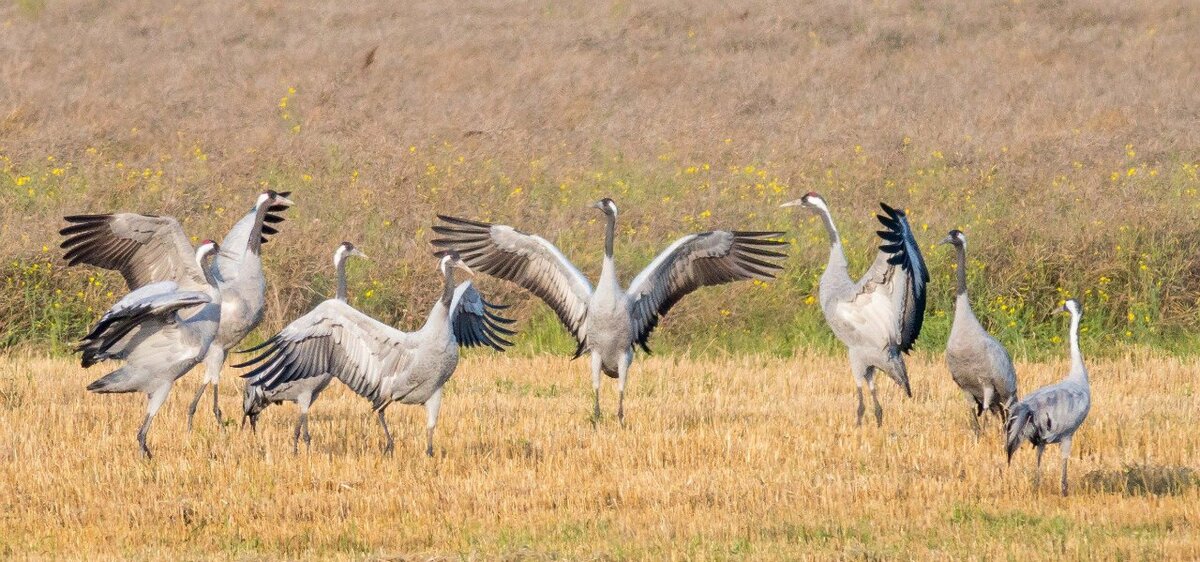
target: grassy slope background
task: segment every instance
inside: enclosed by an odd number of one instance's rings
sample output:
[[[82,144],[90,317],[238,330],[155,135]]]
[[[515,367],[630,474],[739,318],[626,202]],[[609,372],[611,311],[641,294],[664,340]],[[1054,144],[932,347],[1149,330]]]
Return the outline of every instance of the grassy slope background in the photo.
[[[275,330],[332,291],[330,253],[338,240],[351,239],[375,259],[350,267],[354,303],[386,320],[411,326],[423,317],[437,290],[427,243],[435,212],[511,223],[554,240],[590,275],[599,269],[601,225],[586,203],[612,195],[622,208],[618,261],[626,280],[677,236],[709,227],[787,230],[793,256],[778,283],[706,290],[682,302],[652,342],[658,350],[729,350],[789,355],[795,346],[833,349],[812,297],[827,251],[822,228],[806,213],[776,206],[813,189],[828,197],[858,272],[873,257],[873,211],[879,199],[910,209],[934,277],[924,349],[939,349],[952,317],[952,255],[931,246],[951,228],[963,228],[970,238],[970,277],[977,313],[1017,354],[1061,353],[1061,330],[1045,320],[1050,308],[1070,294],[1087,306],[1085,352],[1107,353],[1133,345],[1186,353],[1197,329],[1200,93],[1197,88],[1200,9],[1183,0],[1147,7],[1125,2],[877,2],[851,7],[838,2],[694,3],[461,3],[187,2],[169,7],[142,1],[113,6],[25,0],[0,7],[0,236],[7,242],[0,250],[0,345],[62,350],[124,290],[120,278],[83,269],[63,270],[55,234],[63,214],[123,210],[175,215],[195,238],[220,238],[263,188],[293,191],[297,205],[265,251],[270,279],[269,312],[261,332]],[[523,319],[520,351],[572,350],[547,309],[506,284],[481,280]]]

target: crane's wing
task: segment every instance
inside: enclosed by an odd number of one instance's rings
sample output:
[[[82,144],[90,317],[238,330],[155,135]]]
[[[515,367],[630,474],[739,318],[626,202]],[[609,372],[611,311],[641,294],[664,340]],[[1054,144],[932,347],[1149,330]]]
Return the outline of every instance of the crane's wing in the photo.
[[[206,293],[194,291],[181,291],[175,282],[165,281],[144,286],[130,293],[106,312],[92,329],[81,341],[75,350],[83,353],[82,364],[85,368],[110,358],[125,358],[130,350],[128,344],[133,341],[141,329],[148,326],[156,326],[171,319],[175,312],[212,302],[211,297]]]
[[[502,352],[513,343],[505,339],[517,333],[505,327],[515,321],[497,315],[492,311],[505,309],[509,307],[491,303],[483,299],[481,295],[469,281],[460,284],[456,289],[452,300],[449,320],[458,344],[467,347],[487,346]]]
[[[253,208],[240,219],[229,231],[220,244],[221,250],[216,259],[217,268],[221,279],[231,281],[236,277],[240,264],[249,248],[250,236],[252,232],[256,217],[256,212]],[[268,242],[271,235],[277,234],[277,229],[271,225],[279,223],[285,220],[281,212],[287,209],[288,205],[271,205],[264,216],[260,239],[262,243]],[[286,197],[290,196],[291,192],[280,192],[279,196]]]
[[[773,261],[784,258],[785,254],[768,249],[786,244],[786,242],[771,239],[784,234],[780,232],[710,231],[686,236],[678,240],[657,256],[631,283],[627,292],[633,303],[634,340],[648,352],[647,340],[661,318],[684,296],[701,287],[748,279],[771,280],[782,267]]]
[[[250,379],[249,383],[270,390],[284,383],[322,375],[328,373],[334,375],[358,394],[372,401],[376,408],[388,403],[389,397],[381,395],[380,386],[385,377],[402,373],[411,365],[417,343],[414,336],[377,321],[340,300],[331,299],[324,301],[307,314],[297,319],[262,344],[246,351],[263,351],[257,356],[234,367],[254,367],[242,376]]]
[[[547,303],[578,342],[583,343],[588,303],[593,290],[585,276],[552,244],[540,237],[520,232],[511,227],[446,216],[437,215],[445,224],[434,225],[433,230],[444,237],[430,241],[434,246],[455,250],[469,267],[515,283],[530,291]]]
[[[174,281],[187,290],[207,287],[204,275],[194,258],[194,249],[177,220],[173,218],[131,213],[116,214],[76,215],[64,217],[69,225],[60,230],[60,234],[67,237],[60,245],[66,251],[64,258],[71,266],[82,263],[120,272],[132,290],[158,281]]]
[[[926,286],[930,278],[918,245],[904,212],[880,203],[885,215],[875,215],[886,229],[876,232],[882,240],[876,260],[856,286],[856,290],[850,300],[837,304],[836,313],[859,328],[860,333],[878,338],[881,346],[896,345],[901,352],[910,352],[921,330],[926,302]]]

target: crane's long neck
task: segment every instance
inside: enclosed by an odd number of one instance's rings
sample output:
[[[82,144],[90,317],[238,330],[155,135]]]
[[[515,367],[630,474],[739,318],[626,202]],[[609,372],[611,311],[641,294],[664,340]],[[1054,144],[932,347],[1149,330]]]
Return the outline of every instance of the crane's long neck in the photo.
[[[605,257],[609,260],[613,259],[614,251],[615,228],[616,222],[616,217],[612,215],[606,215],[605,246]]]
[[[338,256],[335,260],[335,265],[337,280],[336,298],[339,300],[346,301],[348,297],[348,292],[346,274],[346,263],[347,259],[343,256]]]
[[[262,240],[262,231],[265,217],[271,205],[269,201],[266,201],[256,207],[254,221],[247,244],[247,250],[255,255],[260,255]]]
[[[1071,363],[1070,371],[1067,378],[1086,383],[1088,380],[1086,368],[1083,362],[1079,344],[1079,329],[1081,318],[1077,312],[1072,311],[1069,336]]]
[[[839,268],[843,271],[847,271],[848,263],[845,257],[843,246],[840,237],[833,220],[828,210],[822,207],[818,207],[818,213],[822,220],[828,235],[831,245],[829,258],[827,264],[827,270],[831,269]]]
[[[444,280],[444,287],[440,302],[444,305],[446,310],[448,311],[453,299],[454,291],[454,282],[453,267],[448,266],[445,267]]]
[[[207,284],[214,290],[219,290],[219,285],[214,272],[216,268],[215,258],[210,258],[206,260],[201,260],[200,266]]]
[[[966,265],[966,252],[965,245],[960,245],[956,244],[956,260],[957,266],[956,270],[957,286],[956,295],[964,298],[967,294]]]

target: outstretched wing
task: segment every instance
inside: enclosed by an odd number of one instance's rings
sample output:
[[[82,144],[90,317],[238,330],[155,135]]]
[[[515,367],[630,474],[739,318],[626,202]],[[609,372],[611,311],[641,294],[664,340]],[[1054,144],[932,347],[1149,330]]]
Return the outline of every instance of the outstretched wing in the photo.
[[[502,352],[513,343],[505,339],[517,333],[505,327],[515,321],[497,315],[492,311],[505,309],[509,307],[494,304],[485,300],[469,281],[461,284],[456,288],[452,302],[450,320],[455,337],[459,345],[467,347],[487,346]]]
[[[253,385],[269,390],[288,382],[329,374],[334,375],[358,394],[372,401],[377,409],[390,400],[380,392],[384,377],[404,372],[411,363],[417,346],[411,334],[399,331],[366,315],[340,300],[331,299],[323,302],[307,314],[299,318],[262,344],[246,351],[262,351],[259,355],[234,367],[255,367],[243,376]]]
[[[885,229],[877,232],[882,240],[876,260],[857,285],[855,294],[850,300],[837,306],[837,313],[861,328],[860,333],[879,335],[881,346],[894,345],[902,352],[910,351],[921,331],[926,303],[926,286],[930,278],[918,245],[904,212],[880,203],[885,214],[876,216]]]
[[[592,286],[579,270],[567,260],[557,248],[543,238],[523,233],[505,225],[498,225],[447,216],[437,215],[445,224],[434,225],[433,230],[444,237],[430,241],[434,246],[455,250],[467,265],[476,270],[513,282],[535,294],[554,310],[559,319],[579,342],[583,342],[588,302],[592,293]]]
[[[82,263],[120,272],[131,290],[160,281],[174,281],[187,290],[207,287],[203,273],[194,258],[194,249],[179,224],[174,218],[130,213],[117,214],[75,215],[64,217],[69,225],[60,230],[60,234],[67,237],[60,245],[66,251],[64,258],[70,266]]]
[[[235,278],[239,270],[239,266],[249,249],[250,236],[253,230],[257,212],[253,208],[238,221],[225,236],[220,245],[222,251],[217,255],[216,262],[220,278],[228,282]],[[271,205],[264,216],[260,239],[262,243],[269,242],[268,236],[278,233],[277,229],[272,226],[285,220],[281,212],[287,209],[288,205]],[[279,196],[286,197],[290,196],[291,192],[280,192]]]
[[[647,340],[660,319],[684,296],[701,287],[748,279],[771,280],[781,268],[775,261],[787,257],[782,253],[768,249],[784,245],[782,241],[771,239],[780,236],[781,232],[713,231],[686,236],[678,240],[661,253],[632,281],[627,292],[633,303],[634,340],[648,351]]]

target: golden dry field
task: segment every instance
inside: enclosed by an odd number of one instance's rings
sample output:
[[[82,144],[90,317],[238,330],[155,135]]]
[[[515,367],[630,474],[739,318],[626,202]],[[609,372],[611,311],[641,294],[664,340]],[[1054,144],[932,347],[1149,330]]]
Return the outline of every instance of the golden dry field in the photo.
[[[231,423],[220,432],[205,418],[191,435],[184,430],[185,395],[196,385],[196,372],[182,379],[149,436],[157,458],[141,459],[134,438],[144,407],[142,396],[90,396],[82,388],[101,371],[84,372],[65,360],[9,356],[0,368],[0,525],[0,553],[12,558],[255,559],[543,560],[1024,559],[1194,559],[1200,555],[1200,479],[1193,468],[1199,449],[1195,364],[1140,355],[1091,363],[1094,407],[1076,442],[1071,468],[1072,497],[1057,496],[1056,449],[1048,449],[1043,487],[1031,491],[1032,449],[1023,449],[1007,467],[994,421],[979,440],[970,433],[966,407],[938,357],[920,356],[912,364],[915,398],[907,401],[890,381],[882,387],[885,427],[853,427],[853,385],[842,358],[798,356],[784,360],[746,356],[702,361],[657,356],[634,364],[626,428],[607,417],[593,429],[584,365],[556,357],[526,359],[471,353],[448,387],[433,460],[423,456],[422,411],[395,405],[388,412],[398,444],[394,458],[380,457],[381,436],[366,402],[335,385],[312,409],[312,450],[293,456],[290,444],[294,408],[273,408],[264,413],[257,437]],[[1023,391],[1057,380],[1066,370],[1066,361],[1017,365]],[[233,385],[224,386],[225,411],[235,411]],[[606,386],[603,406],[611,414],[615,396]]]

